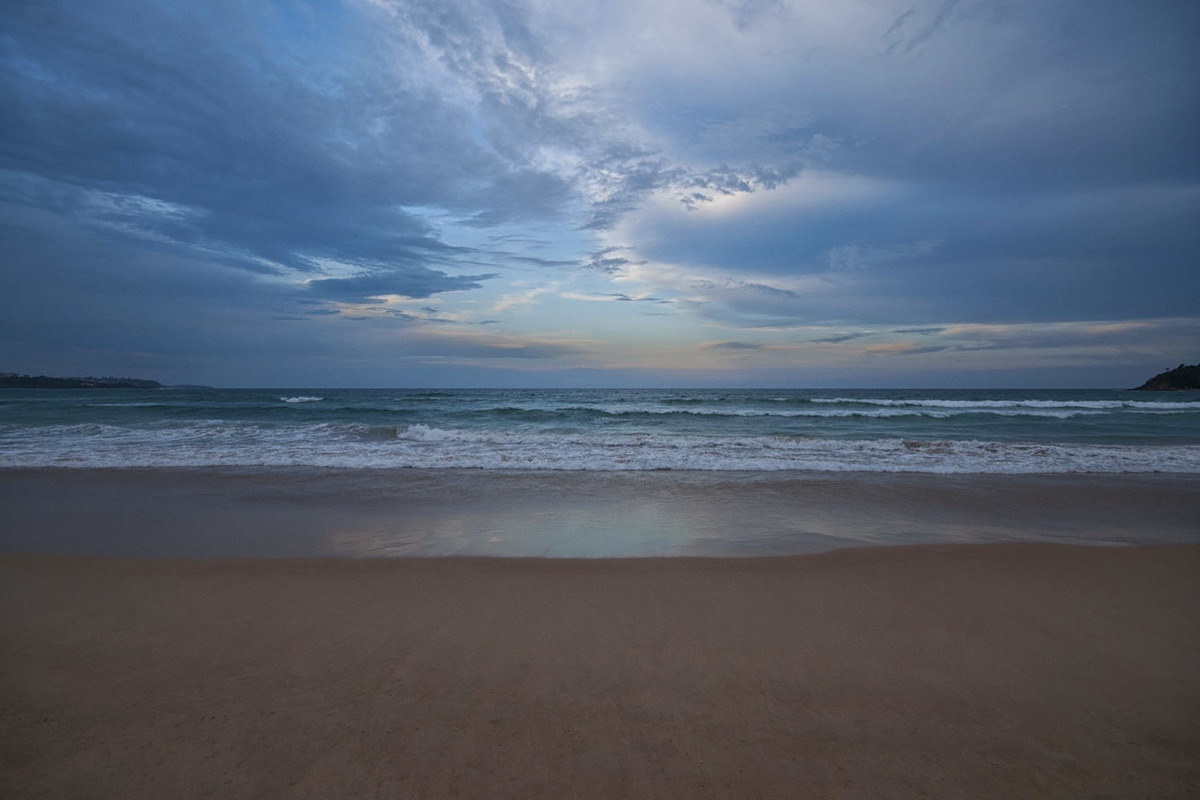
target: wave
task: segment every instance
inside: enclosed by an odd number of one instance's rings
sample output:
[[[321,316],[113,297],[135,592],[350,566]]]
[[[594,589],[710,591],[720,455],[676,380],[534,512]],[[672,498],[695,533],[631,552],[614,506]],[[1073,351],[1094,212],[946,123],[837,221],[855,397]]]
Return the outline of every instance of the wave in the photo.
[[[600,418],[625,419],[662,417],[747,418],[876,418],[925,417],[941,419],[971,414],[998,416],[1069,419],[1073,417],[1103,414],[1103,410],[1080,407],[990,407],[886,406],[861,408],[816,407],[781,409],[743,407],[739,408],[679,408],[647,405],[629,408],[596,405],[552,408],[533,406],[509,406],[463,411],[457,417],[485,419],[490,415],[534,421],[573,418],[579,419]]]
[[[279,400],[285,403],[291,404],[310,403],[323,401],[325,397],[315,396],[292,396],[290,397],[280,397]]]
[[[650,433],[464,430],[420,424],[396,426],[328,422],[317,425],[250,424],[213,420],[202,423],[131,427],[93,423],[39,428],[0,426],[0,467],[131,467],[298,466],[354,468],[453,468],[622,471],[627,470],[840,471],[954,473],[1101,473],[1144,472],[1200,473],[1200,445],[1164,446],[896,438],[822,439],[793,436],[715,436]]]
[[[1032,399],[1010,400],[982,400],[909,399],[836,397],[832,398],[813,398],[812,403],[852,405],[977,410],[1008,409],[1079,409],[1099,411],[1121,410],[1186,411],[1200,410],[1200,402],[1188,401],[1069,400],[1044,400]]]
[[[111,403],[86,403],[84,407],[97,408],[173,408],[179,406],[174,404],[155,402],[115,402]]]

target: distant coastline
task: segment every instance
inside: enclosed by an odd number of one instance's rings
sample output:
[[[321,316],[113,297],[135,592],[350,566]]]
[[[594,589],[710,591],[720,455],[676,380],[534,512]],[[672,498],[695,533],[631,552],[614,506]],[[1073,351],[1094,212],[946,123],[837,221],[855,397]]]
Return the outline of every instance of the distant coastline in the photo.
[[[1161,391],[1200,390],[1200,364],[1187,366],[1180,363],[1178,367],[1158,374],[1134,390],[1142,391]]]
[[[123,377],[51,377],[43,375],[34,376],[3,372],[0,376],[0,388],[67,389],[120,389],[124,388],[139,389],[163,388],[162,384],[156,381]]]

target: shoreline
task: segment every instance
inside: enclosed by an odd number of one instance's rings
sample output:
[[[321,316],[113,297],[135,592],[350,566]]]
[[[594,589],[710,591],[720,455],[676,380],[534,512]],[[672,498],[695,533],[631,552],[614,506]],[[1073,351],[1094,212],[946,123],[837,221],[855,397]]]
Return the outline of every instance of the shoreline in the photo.
[[[1041,544],[979,544],[846,549],[813,555],[760,558],[541,559],[537,558],[265,559],[159,559],[0,555],[0,740],[5,742],[0,790],[7,797],[585,797],[608,798],[930,797],[1191,798],[1200,786],[1200,628],[1200,546],[1088,547]]]
[[[363,558],[461,556],[570,558],[800,555],[850,547],[967,542],[1033,542],[1108,545],[1200,543],[1194,508],[1200,507],[1200,474],[1046,474],[1038,475],[661,471],[639,472],[273,468],[54,469],[0,469],[0,553],[34,552],[121,556],[210,558],[333,557]]]

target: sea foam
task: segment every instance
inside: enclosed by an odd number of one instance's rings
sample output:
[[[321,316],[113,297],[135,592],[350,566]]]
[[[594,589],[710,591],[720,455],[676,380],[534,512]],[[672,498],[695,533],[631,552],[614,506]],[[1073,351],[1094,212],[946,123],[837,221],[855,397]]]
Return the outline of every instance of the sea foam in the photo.
[[[0,427],[0,467],[128,467],[305,466],[359,468],[452,468],[616,471],[620,470],[839,471],[954,473],[1196,472],[1200,463],[1200,446],[1161,447],[1100,444],[921,439],[859,439],[837,440],[785,436],[725,437],[644,433],[569,433],[457,430],[419,424],[401,427],[338,423],[307,425],[260,425],[211,420],[192,424],[137,428],[92,424],[50,427],[35,431]]]
[[[1147,472],[1200,473],[1200,403],[1191,396],[1137,395],[1116,391],[715,390],[326,390],[229,390],[18,393],[4,396],[0,411],[0,467],[128,467],[301,466],[360,468],[448,468],[558,470],[681,470],[982,473]]]

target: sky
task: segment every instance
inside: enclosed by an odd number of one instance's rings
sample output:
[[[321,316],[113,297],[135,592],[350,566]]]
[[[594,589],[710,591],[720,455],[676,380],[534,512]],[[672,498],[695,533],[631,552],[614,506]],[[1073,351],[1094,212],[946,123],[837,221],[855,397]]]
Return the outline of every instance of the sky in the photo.
[[[1104,0],[370,0],[14,0],[0,4],[0,372],[127,376],[219,386],[398,387],[412,386],[1125,387],[1200,355],[1200,2]]]

